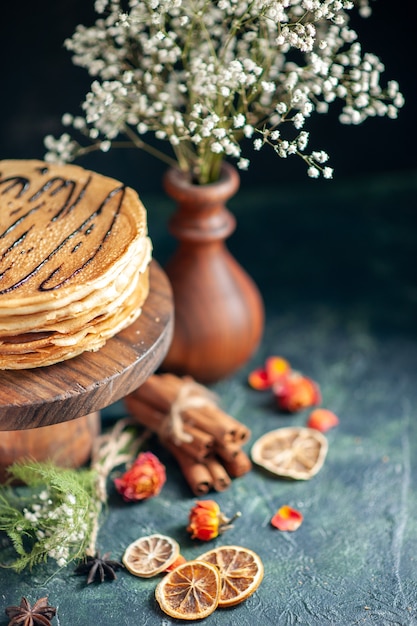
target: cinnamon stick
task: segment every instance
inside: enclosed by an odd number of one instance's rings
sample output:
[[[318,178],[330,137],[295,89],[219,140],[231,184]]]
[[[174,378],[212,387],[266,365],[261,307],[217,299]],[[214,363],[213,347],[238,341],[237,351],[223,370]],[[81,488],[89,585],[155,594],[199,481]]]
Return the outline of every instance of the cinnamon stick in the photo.
[[[223,445],[216,442],[214,449],[215,453],[225,462],[230,462],[234,460],[241,450],[241,447],[236,444]]]
[[[204,423],[210,432],[219,429],[219,433],[217,438],[225,441],[238,442],[242,444],[249,440],[251,434],[249,428],[214,404],[208,402],[198,410],[201,423],[198,424],[203,428]],[[195,380],[189,376],[185,376],[181,378],[172,374],[163,374],[164,389],[170,389],[170,393],[176,392],[176,396],[180,392],[182,385],[189,383],[195,384]],[[197,419],[194,411],[190,419]],[[208,423],[205,418],[210,420]]]
[[[214,438],[225,443],[237,443],[244,444],[250,437],[250,430],[235,420],[217,407],[207,405],[197,409],[185,409],[182,413],[184,421],[194,425],[202,430],[213,435]]]
[[[145,382],[131,394],[152,406],[165,414],[169,412],[177,394],[167,386],[163,384],[162,375],[152,374],[154,375],[149,376]]]
[[[244,450],[240,450],[234,457],[234,458],[224,462],[225,469],[232,478],[236,478],[242,476],[247,473],[252,469],[252,463],[249,457]]]
[[[233,442],[242,444],[249,440],[251,433],[247,427],[215,405],[209,403],[209,399],[206,404],[197,408],[184,408],[181,414],[184,421],[212,435],[216,439],[225,443]],[[184,384],[196,382],[190,377],[180,378],[172,374],[167,374],[151,375],[132,395],[141,399],[164,413],[168,413],[179,394]]]
[[[209,404],[201,408],[201,415],[205,418],[207,426],[210,430],[218,429],[224,433],[220,437],[227,442],[241,443],[241,445],[248,441],[251,435],[249,428],[216,406]]]
[[[162,431],[166,417],[164,414],[133,395],[131,395],[125,398],[126,407],[133,418],[137,422],[156,433],[160,436],[162,443],[166,443]],[[179,447],[195,459],[200,461],[205,459],[208,455],[212,453],[214,446],[214,439],[208,434],[193,427],[188,424],[183,424],[184,433],[190,437],[190,441],[182,441]]]
[[[252,464],[248,456],[242,449],[242,444],[248,440],[251,433],[247,427],[220,409],[212,400],[209,390],[199,387],[191,377],[181,378],[173,374],[151,375],[137,390],[125,397],[125,402],[127,409],[136,422],[158,434],[162,443],[176,459],[187,482],[195,495],[204,495],[212,489],[222,491],[228,488],[232,478],[241,476],[251,470]]]
[[[124,403],[128,411],[134,419],[137,422],[149,429],[153,432],[157,432],[161,426],[165,415],[150,405],[142,401],[133,394],[132,394],[124,398]]]
[[[204,463],[199,462],[170,442],[166,442],[166,447],[176,459],[180,467],[182,473],[185,479],[194,495],[199,496],[207,494],[213,487],[213,480],[208,468]]]
[[[225,441],[238,442],[242,444],[249,440],[251,434],[249,429],[243,424],[225,412],[216,405],[208,401],[205,405],[199,407],[198,411],[195,410],[185,409],[184,414],[184,420],[195,421],[197,426],[214,434],[217,438]],[[170,396],[176,398],[185,384],[195,384],[194,378],[187,376],[181,378],[173,374],[166,373],[159,376],[164,383],[163,387],[164,393],[169,393]]]
[[[219,492],[226,490],[231,484],[231,479],[224,467],[214,456],[209,456],[205,461],[205,465],[206,465],[211,475],[214,489]]]

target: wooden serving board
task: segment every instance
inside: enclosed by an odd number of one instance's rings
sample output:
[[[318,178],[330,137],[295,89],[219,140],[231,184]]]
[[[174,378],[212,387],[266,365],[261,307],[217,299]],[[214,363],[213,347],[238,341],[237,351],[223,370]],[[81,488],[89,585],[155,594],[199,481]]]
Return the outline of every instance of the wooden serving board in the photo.
[[[63,422],[86,415],[110,405],[140,386],[158,367],[166,355],[172,338],[174,317],[172,291],[167,277],[156,261],[152,261],[150,275],[150,292],[140,316],[136,322],[110,340],[98,352],[86,352],[70,360],[42,368],[0,371],[0,431],[31,429]]]

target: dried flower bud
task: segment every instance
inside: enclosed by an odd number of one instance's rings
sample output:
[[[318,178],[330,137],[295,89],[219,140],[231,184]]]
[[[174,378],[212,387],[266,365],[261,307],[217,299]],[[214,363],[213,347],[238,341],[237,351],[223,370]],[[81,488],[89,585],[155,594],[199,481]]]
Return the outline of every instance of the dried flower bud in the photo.
[[[209,541],[215,538],[219,535],[232,527],[231,522],[240,515],[239,513],[229,520],[221,511],[219,506],[214,500],[203,500],[197,502],[190,511],[189,518],[189,523],[186,530],[191,534],[191,539],[199,539],[203,541]]]
[[[153,453],[150,452],[140,453],[130,468],[119,478],[114,479],[114,483],[117,490],[122,496],[124,500],[129,502],[143,500],[155,496],[159,494],[166,480],[166,474],[165,467]]]
[[[270,389],[274,383],[277,383],[281,381],[290,374],[291,370],[290,364],[284,358],[277,356],[271,356],[266,359],[264,367],[258,368],[249,374],[248,381],[249,385],[254,389],[261,390]]]
[[[258,390],[265,390],[271,387],[266,370],[263,368],[257,368],[250,373],[248,377],[248,383],[251,388]]]
[[[302,513],[291,507],[287,505],[283,505],[275,514],[271,520],[271,525],[279,530],[284,531],[293,531],[297,530],[303,521],[303,517]]]
[[[325,432],[339,424],[339,419],[332,411],[325,409],[320,408],[312,411],[309,416],[307,422],[307,427],[315,429],[320,431]]]
[[[321,393],[318,384],[308,377],[293,371],[291,374],[273,385],[273,392],[279,408],[284,411],[293,413],[312,406],[315,406],[321,402]]]
[[[166,568],[165,572],[169,572],[175,569],[180,565],[181,565],[187,561],[185,557],[183,555],[179,554],[177,558],[175,560],[170,566]]]

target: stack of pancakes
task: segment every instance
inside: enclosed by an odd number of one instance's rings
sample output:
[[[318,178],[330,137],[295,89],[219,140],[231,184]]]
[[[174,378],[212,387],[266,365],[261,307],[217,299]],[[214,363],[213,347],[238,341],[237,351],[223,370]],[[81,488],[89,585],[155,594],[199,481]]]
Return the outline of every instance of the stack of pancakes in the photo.
[[[35,160],[2,160],[0,164],[0,369],[21,369],[50,365],[73,357],[85,351],[95,351],[104,345],[106,341],[137,319],[149,291],[149,265],[151,258],[151,244],[147,231],[146,211],[134,190],[115,180],[73,165],[53,165]]]

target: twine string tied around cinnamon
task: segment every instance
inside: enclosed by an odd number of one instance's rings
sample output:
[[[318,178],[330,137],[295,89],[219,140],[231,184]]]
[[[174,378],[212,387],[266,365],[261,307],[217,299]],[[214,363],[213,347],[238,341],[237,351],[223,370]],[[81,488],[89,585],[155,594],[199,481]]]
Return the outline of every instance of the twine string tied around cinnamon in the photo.
[[[162,442],[165,439],[169,439],[176,445],[183,443],[190,443],[193,439],[192,435],[184,431],[184,424],[182,414],[185,410],[207,406],[218,406],[217,396],[207,388],[194,381],[187,381],[182,386],[170,408],[169,412],[163,420],[158,430],[158,435]]]

